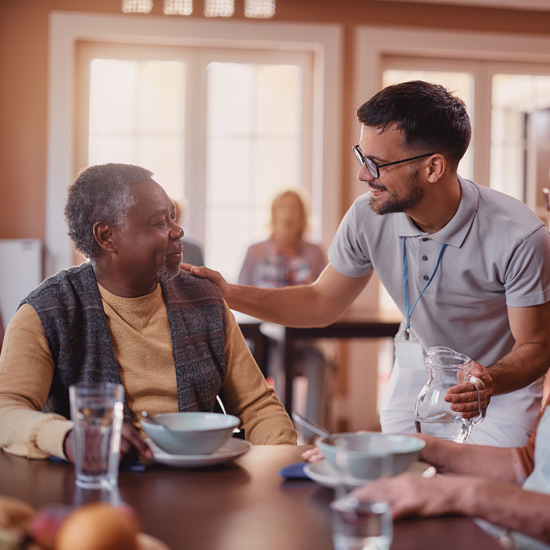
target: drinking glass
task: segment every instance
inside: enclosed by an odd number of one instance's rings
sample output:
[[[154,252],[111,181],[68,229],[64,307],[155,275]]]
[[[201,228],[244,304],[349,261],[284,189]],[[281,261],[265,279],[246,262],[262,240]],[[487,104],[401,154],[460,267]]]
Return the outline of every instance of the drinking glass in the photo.
[[[119,464],[121,435],[123,418],[123,406],[124,390],[122,385],[109,383],[100,384],[82,384],[74,385],[69,388],[71,416],[74,423],[75,445],[75,481],[77,486],[91,489],[104,488],[109,489],[117,486]]]
[[[354,477],[350,472],[349,464],[354,452],[346,448],[345,442],[338,442],[337,438],[335,442],[339,448],[336,458],[338,480],[335,490],[336,501],[331,502],[333,538],[334,550],[388,550],[393,539],[393,524],[390,504],[383,501],[360,501],[350,492],[361,485],[375,480],[367,481]],[[377,455],[374,460],[381,460],[380,477],[392,475],[392,456],[390,452]]]

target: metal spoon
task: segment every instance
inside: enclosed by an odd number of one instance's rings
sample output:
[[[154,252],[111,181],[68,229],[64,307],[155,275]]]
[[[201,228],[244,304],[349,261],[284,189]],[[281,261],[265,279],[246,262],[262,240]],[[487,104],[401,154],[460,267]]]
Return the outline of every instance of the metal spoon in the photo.
[[[334,436],[323,428],[317,424],[307,419],[297,412],[293,412],[292,415],[293,420],[294,420],[318,435],[326,439],[328,444],[334,445]]]
[[[216,399],[224,415],[227,415],[227,413],[222,401],[218,394],[216,397]],[[236,434],[241,432],[241,430],[237,427],[233,429],[233,433]]]
[[[152,416],[148,415],[148,413],[144,410],[142,410],[141,414],[143,418],[150,422],[151,423],[159,426],[165,429],[166,429],[166,427],[163,423],[156,419]]]

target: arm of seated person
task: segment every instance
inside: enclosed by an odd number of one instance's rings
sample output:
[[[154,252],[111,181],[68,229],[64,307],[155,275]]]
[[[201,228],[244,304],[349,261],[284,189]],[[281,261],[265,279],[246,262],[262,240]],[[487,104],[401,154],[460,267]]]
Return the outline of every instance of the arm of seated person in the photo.
[[[29,305],[24,304],[16,313],[7,327],[0,362],[0,447],[10,453],[31,458],[46,458],[53,455],[64,459],[63,443],[68,431],[72,429],[72,422],[58,414],[47,414],[42,412],[47,399],[53,376],[54,367],[53,361],[41,322],[35,310]]]
[[[520,532],[550,544],[550,495],[524,490],[520,486],[472,476],[438,476],[428,480],[412,474],[403,474],[396,477],[383,479],[355,490],[353,495],[362,500],[372,500],[381,499],[390,503],[394,518],[409,516],[419,516],[423,517],[459,514],[475,518],[481,518],[501,527]]]
[[[420,459],[434,466],[439,473],[450,474],[476,475],[512,484],[521,483],[530,472],[525,472],[518,463],[517,454],[517,449],[513,448],[485,446],[479,445],[466,445],[451,441],[443,440],[433,436],[421,434],[413,435],[426,443],[421,452]]]
[[[40,320],[35,310],[30,305],[23,305],[13,318],[7,330],[0,361],[0,446],[7,452],[29,458],[46,458],[53,456],[74,461],[72,422],[60,415],[42,412],[46,403],[53,377],[54,364]],[[121,457],[134,448],[143,455],[152,458],[152,452],[133,427],[128,426],[123,429],[121,448]]]
[[[268,386],[248,347],[231,311],[226,305],[226,373],[221,396],[228,413],[239,417],[243,424],[246,439],[252,444],[296,444],[297,434],[287,413],[272,388]]]

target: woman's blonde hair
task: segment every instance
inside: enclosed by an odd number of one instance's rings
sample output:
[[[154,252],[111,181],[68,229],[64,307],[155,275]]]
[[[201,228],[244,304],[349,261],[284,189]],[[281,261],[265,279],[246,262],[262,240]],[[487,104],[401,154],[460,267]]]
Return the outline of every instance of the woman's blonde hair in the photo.
[[[304,192],[299,189],[287,189],[278,193],[273,199],[271,205],[271,215],[269,223],[270,234],[273,236],[274,230],[275,212],[281,201],[283,199],[289,196],[294,197],[299,204],[301,216],[301,223],[299,233],[299,237],[301,240],[309,229],[309,203]]]

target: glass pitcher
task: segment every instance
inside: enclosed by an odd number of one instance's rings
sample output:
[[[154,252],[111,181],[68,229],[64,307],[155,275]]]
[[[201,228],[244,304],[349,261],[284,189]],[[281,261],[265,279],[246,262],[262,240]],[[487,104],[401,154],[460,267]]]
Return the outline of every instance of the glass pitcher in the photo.
[[[417,433],[429,434],[444,439],[459,442],[465,442],[469,437],[472,427],[483,420],[479,390],[484,388],[483,382],[478,378],[470,374],[470,370],[472,362],[470,358],[449,348],[440,346],[423,349],[424,362],[427,372],[427,381],[418,396],[415,408],[415,426]],[[471,382],[476,387],[478,399],[478,416],[471,419],[464,419],[460,413],[451,410],[450,405],[444,398],[449,388],[466,381]]]

